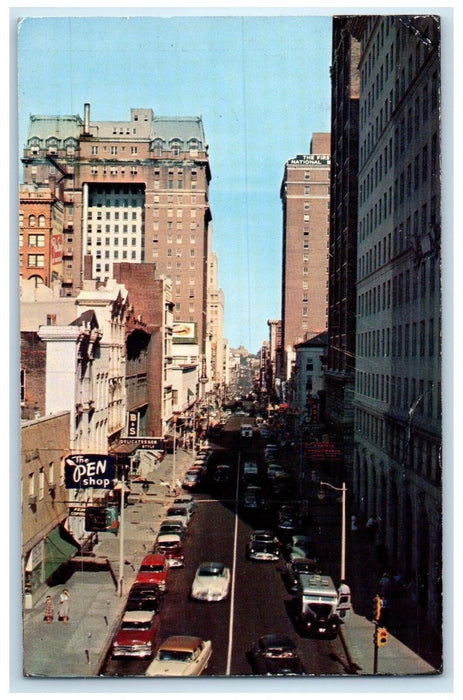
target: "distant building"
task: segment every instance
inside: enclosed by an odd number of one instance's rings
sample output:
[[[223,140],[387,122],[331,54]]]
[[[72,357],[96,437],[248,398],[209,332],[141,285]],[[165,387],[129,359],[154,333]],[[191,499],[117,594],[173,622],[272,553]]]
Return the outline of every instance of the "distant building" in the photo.
[[[310,415],[312,403],[314,399],[318,403],[320,397],[320,393],[324,391],[325,387],[324,367],[327,343],[327,333],[326,331],[306,341],[295,346],[296,358],[292,381],[293,387],[293,391],[291,403],[291,408],[296,409],[300,415]]]
[[[294,346],[326,330],[328,307],[328,264],[331,146],[329,133],[315,133],[312,138],[310,154],[297,156],[286,162],[281,189],[281,197],[283,209],[283,259],[282,282],[282,346],[285,357],[282,369],[283,379],[289,378],[294,360]]]

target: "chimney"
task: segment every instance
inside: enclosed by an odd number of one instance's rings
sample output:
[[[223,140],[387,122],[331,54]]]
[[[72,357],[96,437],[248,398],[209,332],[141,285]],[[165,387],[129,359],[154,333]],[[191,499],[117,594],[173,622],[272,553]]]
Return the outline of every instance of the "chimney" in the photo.
[[[90,132],[90,104],[85,102],[84,107],[84,134],[89,134]]]

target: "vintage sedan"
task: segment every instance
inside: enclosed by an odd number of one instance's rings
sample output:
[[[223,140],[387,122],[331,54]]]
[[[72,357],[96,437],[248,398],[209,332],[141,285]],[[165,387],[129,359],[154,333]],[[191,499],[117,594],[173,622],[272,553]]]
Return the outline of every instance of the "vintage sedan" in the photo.
[[[159,587],[161,591],[166,591],[169,568],[166,557],[162,554],[151,554],[144,557],[140,566],[136,579],[136,583],[154,583]]]
[[[211,640],[204,641],[198,636],[179,635],[168,637],[161,645],[158,650],[155,657],[144,673],[147,676],[168,677],[197,676],[201,675],[208,665],[212,650]]]
[[[156,639],[160,624],[160,616],[150,611],[137,610],[125,612],[117,632],[112,642],[111,651],[112,658],[127,657],[137,657],[144,658],[151,657],[154,651]]]
[[[253,560],[272,561],[279,561],[281,543],[272,531],[266,530],[257,530],[252,533],[249,541],[246,547],[246,558]]]
[[[177,521],[181,522],[186,530],[191,518],[190,514],[185,506],[180,505],[176,504],[178,505],[173,505],[167,509],[165,516],[165,520],[170,520]]]
[[[189,469],[185,474],[183,479],[182,486],[185,490],[186,489],[192,490],[198,488],[201,482],[201,478],[202,474],[200,469]]]
[[[300,658],[295,642],[289,636],[278,634],[268,634],[260,637],[258,641],[254,644],[248,654],[248,657],[253,670],[254,674],[264,676],[273,676],[304,675],[307,673]]]
[[[318,569],[317,560],[311,559],[301,556],[293,556],[295,557],[290,557],[286,564],[286,578],[289,591],[293,593],[297,593],[300,574],[313,573],[317,573]]]
[[[191,599],[210,602],[221,601],[227,597],[229,591],[231,578],[230,569],[222,563],[214,562],[201,563],[197,570],[191,588]]]
[[[176,568],[184,566],[184,550],[181,537],[177,534],[173,533],[171,534],[159,534],[155,542],[153,552],[156,554],[162,554],[166,557],[168,566],[171,568]]]
[[[148,583],[134,583],[129,592],[127,602],[125,607],[125,611],[132,611],[137,610],[150,611],[156,613],[158,612],[161,606],[163,598],[163,593],[156,584]]]
[[[160,524],[158,534],[178,534],[182,540],[185,538],[186,532],[185,528],[180,521],[167,520],[163,520]]]

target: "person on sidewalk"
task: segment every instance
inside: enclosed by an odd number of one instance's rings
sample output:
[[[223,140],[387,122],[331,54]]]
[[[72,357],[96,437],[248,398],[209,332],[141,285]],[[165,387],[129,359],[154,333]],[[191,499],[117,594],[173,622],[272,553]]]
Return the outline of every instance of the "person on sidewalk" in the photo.
[[[53,622],[54,614],[54,605],[52,597],[49,594],[46,598],[45,604],[44,615],[44,620],[48,623],[46,624],[50,624]]]
[[[64,589],[60,596],[60,601],[58,613],[58,617],[61,622],[62,620],[64,624],[68,624],[69,618],[69,603],[70,595],[68,590]]]

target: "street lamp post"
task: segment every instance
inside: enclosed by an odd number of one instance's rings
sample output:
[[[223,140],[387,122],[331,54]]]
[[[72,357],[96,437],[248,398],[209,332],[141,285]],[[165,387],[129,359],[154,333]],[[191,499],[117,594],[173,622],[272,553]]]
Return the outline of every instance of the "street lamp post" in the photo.
[[[341,531],[341,573],[340,577],[341,581],[345,580],[345,567],[346,533],[346,486],[344,481],[341,488],[333,486],[333,485],[327,482],[322,482],[320,482],[320,487],[325,486],[330,488],[333,490],[342,492],[342,508]]]

